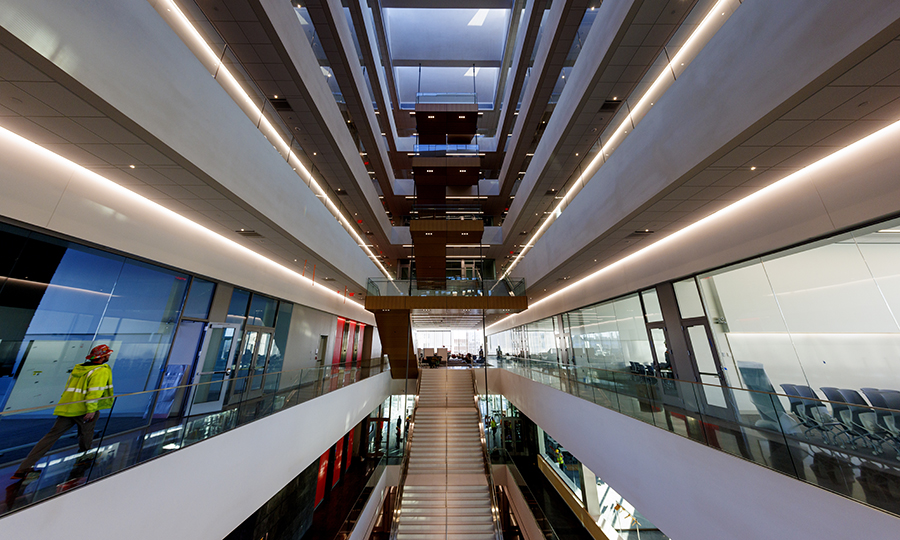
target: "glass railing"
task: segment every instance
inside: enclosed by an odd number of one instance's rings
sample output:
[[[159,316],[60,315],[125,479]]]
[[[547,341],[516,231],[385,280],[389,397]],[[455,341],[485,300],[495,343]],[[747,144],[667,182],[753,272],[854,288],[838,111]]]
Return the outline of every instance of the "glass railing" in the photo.
[[[498,501],[498,495],[494,478],[491,459],[488,454],[487,445],[486,427],[483,422],[479,421],[480,440],[483,459],[491,504],[491,513],[495,540],[501,540],[503,539],[500,511],[500,507]],[[473,373],[472,378],[472,390],[475,397],[476,409],[481,412],[482,408],[478,392],[475,378]]]
[[[442,157],[446,156],[455,157],[474,157],[478,156],[479,148],[477,144],[452,144],[448,142],[443,144],[414,144],[413,150],[416,155],[428,157]]]
[[[354,533],[359,534],[356,530],[356,526],[366,526],[366,523],[360,523],[360,519],[363,518],[362,514],[369,502],[388,465],[388,458],[383,456],[375,466],[367,482],[359,496],[352,507],[349,514],[342,525],[334,539],[335,540],[350,540],[354,535]]]
[[[396,540],[399,533],[399,520],[401,513],[402,496],[408,474],[411,451],[411,447],[415,426],[416,414],[418,406],[413,409],[410,419],[409,425],[406,431],[406,439],[404,446],[403,458],[400,464],[400,473],[397,488],[393,494],[394,498],[391,506],[393,513],[390,517],[390,527],[389,540]],[[415,394],[417,397],[420,393],[421,383],[421,378],[417,378]]]
[[[525,292],[525,279],[480,280],[476,279],[461,279],[449,278],[441,280],[398,280],[376,279],[368,278],[367,283],[367,294],[373,296],[459,296],[466,297],[489,296],[523,296]]]
[[[515,463],[513,459],[509,454],[506,449],[500,448],[494,448],[491,452],[490,457],[492,466],[500,465],[506,466],[512,481],[517,486],[530,510],[537,525],[541,532],[543,538],[547,540],[557,540],[559,538],[528,485]]]
[[[646,369],[612,370],[583,366],[569,366],[550,361],[521,358],[490,357],[490,363],[522,376],[738,457],[891,513],[900,514],[900,410],[867,405],[691,382],[652,374]]]
[[[428,92],[418,92],[416,96],[417,103],[424,104],[477,104],[477,98],[475,93],[450,93]]]
[[[0,479],[5,489],[5,497],[0,506],[0,515],[16,510],[228,431],[245,424],[352,384],[362,379],[389,369],[387,365],[357,368],[320,367],[255,375],[111,396],[113,407],[100,411],[94,429],[93,443],[88,451],[79,450],[77,429],[70,429],[33,465],[33,470],[17,481],[10,478],[35,445],[54,425],[53,405],[0,412]]]

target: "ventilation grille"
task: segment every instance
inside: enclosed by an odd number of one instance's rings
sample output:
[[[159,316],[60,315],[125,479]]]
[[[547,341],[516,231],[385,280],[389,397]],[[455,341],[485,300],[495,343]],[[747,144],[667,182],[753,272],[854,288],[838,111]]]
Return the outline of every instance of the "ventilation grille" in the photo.
[[[609,112],[617,110],[621,105],[622,101],[618,101],[606,100],[600,107],[598,112]]]
[[[236,232],[240,235],[245,237],[258,238],[262,238],[262,235],[253,230],[238,230],[234,232]]]
[[[269,101],[270,103],[276,111],[292,111],[291,107],[286,98],[270,98]]]

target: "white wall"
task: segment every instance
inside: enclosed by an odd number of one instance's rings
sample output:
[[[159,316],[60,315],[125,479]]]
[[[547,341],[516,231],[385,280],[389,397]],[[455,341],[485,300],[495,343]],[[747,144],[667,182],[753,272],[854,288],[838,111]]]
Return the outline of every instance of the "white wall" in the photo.
[[[487,332],[491,333],[604,300],[662,282],[711,269],[865,223],[881,216],[889,216],[899,211],[900,185],[896,180],[896,172],[900,167],[900,155],[896,150],[900,142],[900,123],[895,123],[860,142],[840,150],[828,158],[721,211],[597,272],[557,293],[531,304],[528,310],[488,327]],[[537,251],[537,246],[528,257],[553,260],[554,255]]]
[[[374,324],[374,316],[360,304],[310,281],[299,274],[172,212],[167,209],[7,131],[0,129],[0,215],[191,272],[364,322]]]
[[[336,327],[337,321],[335,316],[318,310],[295,304],[292,314],[290,335],[287,350],[291,352],[291,356],[285,358],[284,370],[291,370],[316,366],[316,355],[323,360],[323,365],[330,365],[336,339]],[[316,351],[320,344],[320,339],[324,335],[329,337],[324,351]]]
[[[134,1],[112,3],[96,0],[73,2],[34,2],[27,0],[9,0],[0,12],[0,26],[40,53],[115,109],[208,175],[213,180],[283,228],[309,249],[362,285],[367,277],[381,274],[377,268],[268,141],[261,132],[148,2]],[[112,231],[100,231],[85,239],[105,244]],[[34,211],[35,221],[54,208],[41,203]],[[185,268],[191,257],[171,264]]]
[[[501,369],[490,369],[488,377],[489,392],[503,394],[525,414],[637,508],[651,522],[671,538],[698,540],[755,540],[777,538],[820,540],[824,538],[893,538],[900,525],[900,519],[821,489],[612,411]],[[475,370],[480,391],[484,386],[483,370]]]
[[[93,483],[60,497],[53,498],[0,519],[0,538],[56,539],[77,536],[73,531],[80,530],[97,540],[181,538],[221,540],[309,465],[383,401],[388,395],[390,374],[383,373],[341,389]]]
[[[900,4],[891,1],[867,2],[864,7],[848,11],[841,1],[782,2],[771,0],[743,3],[714,38],[630,134],[513,271],[532,285],[582,250],[604,232],[624,220],[740,134],[900,17]],[[801,174],[787,187],[771,189],[736,208],[627,260],[600,272],[579,286],[530,307],[526,312],[488,330],[493,332],[623,294],[638,288],[698,272],[777,249],[897,212],[900,189],[895,173],[900,163],[896,150],[900,137],[894,128],[889,137]]]

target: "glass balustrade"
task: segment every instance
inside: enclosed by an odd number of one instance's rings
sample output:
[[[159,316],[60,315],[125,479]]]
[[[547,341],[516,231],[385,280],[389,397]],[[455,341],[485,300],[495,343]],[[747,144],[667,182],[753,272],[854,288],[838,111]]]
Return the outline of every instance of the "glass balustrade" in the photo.
[[[605,370],[582,365],[574,366],[543,360],[499,357],[495,365],[526,378],[549,386],[716,449],[900,516],[900,414],[900,408],[889,408],[804,397],[800,390],[791,395],[690,382],[657,375],[647,368],[625,371]]]
[[[420,282],[416,280],[398,280],[374,279],[368,278],[367,283],[367,294],[374,296],[462,296],[466,297],[481,296],[521,296],[525,294],[525,279],[512,279],[492,280],[448,278],[437,283],[435,279]]]
[[[86,453],[79,450],[77,429],[69,429],[37,463],[21,482],[9,479],[19,464],[55,422],[54,405],[0,412],[0,480],[5,488],[5,499],[0,505],[0,515],[29,505],[220,434],[250,422],[323,395],[389,369],[386,364],[360,368],[331,366],[251,375],[113,396],[112,408],[101,410],[94,428],[93,446]],[[222,397],[222,405],[210,410],[210,396]]]

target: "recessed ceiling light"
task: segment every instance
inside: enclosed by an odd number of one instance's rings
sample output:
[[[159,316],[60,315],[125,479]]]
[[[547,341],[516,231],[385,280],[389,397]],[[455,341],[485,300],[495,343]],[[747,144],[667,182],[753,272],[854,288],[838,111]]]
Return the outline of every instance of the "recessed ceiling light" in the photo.
[[[756,170],[756,167],[755,166],[751,166],[750,169],[752,171]]]
[[[132,164],[128,166],[130,167],[128,168],[135,169],[135,165]]]

